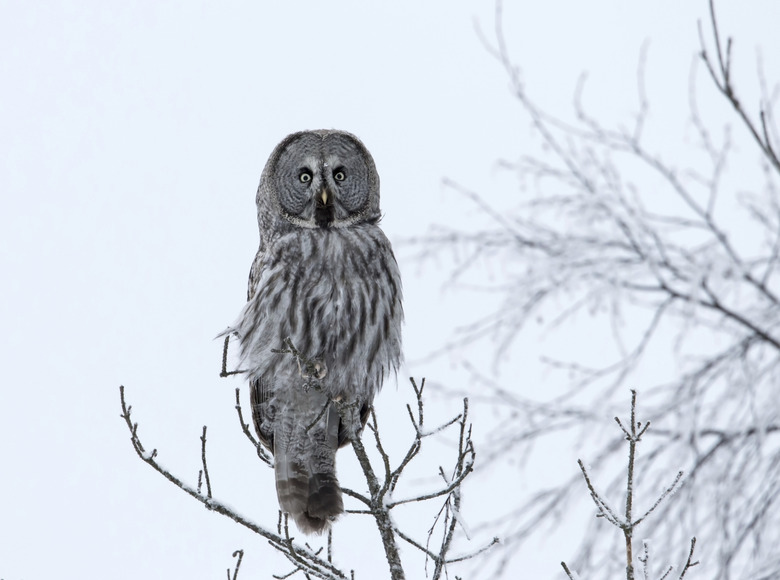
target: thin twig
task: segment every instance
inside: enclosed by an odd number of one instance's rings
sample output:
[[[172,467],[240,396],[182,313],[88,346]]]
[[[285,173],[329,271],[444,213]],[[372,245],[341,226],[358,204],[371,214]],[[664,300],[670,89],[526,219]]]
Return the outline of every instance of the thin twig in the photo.
[[[268,466],[273,467],[273,459],[258,440],[254,436],[250,430],[249,425],[244,421],[241,403],[240,400],[240,388],[235,388],[236,402],[235,406],[241,427],[244,434],[254,447],[259,458]]]
[[[207,494],[207,498],[212,499],[212,491],[207,463],[206,460],[206,438],[207,426],[204,425],[201,437],[201,451],[202,471],[205,477],[206,486]]]
[[[690,542],[690,547],[686,563],[685,564],[678,579],[679,580],[683,580],[687,572],[693,567],[699,564],[699,561],[693,561],[696,542],[696,537],[693,537]]]
[[[228,350],[229,346],[230,334],[227,334],[225,338],[223,345],[222,362],[221,371],[219,376],[224,378],[233,375],[237,374],[241,374],[247,372],[246,370],[239,370],[227,371],[227,362]]]
[[[232,576],[228,567],[227,571],[227,580],[237,580],[238,574],[243,557],[244,551],[239,549],[233,552],[232,557],[237,559],[234,570]]]

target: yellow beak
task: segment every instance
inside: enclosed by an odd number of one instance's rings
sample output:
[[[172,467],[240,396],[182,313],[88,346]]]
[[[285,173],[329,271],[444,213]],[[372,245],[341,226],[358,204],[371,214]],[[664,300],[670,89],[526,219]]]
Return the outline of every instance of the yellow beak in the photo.
[[[323,190],[321,193],[321,198],[323,205],[327,205],[327,201],[328,197],[327,190],[323,189]]]

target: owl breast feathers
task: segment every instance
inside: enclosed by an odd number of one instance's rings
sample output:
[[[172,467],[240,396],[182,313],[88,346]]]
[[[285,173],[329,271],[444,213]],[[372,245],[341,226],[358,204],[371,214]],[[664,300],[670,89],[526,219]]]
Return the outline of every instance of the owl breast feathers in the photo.
[[[315,131],[291,134],[278,145],[265,166],[257,195],[260,246],[250,272],[248,301],[235,325],[228,330],[240,340],[241,368],[248,370],[254,423],[260,439],[274,453],[277,492],[281,509],[292,517],[302,531],[320,533],[344,510],[335,471],[335,452],[347,439],[347,432],[332,399],[356,404],[363,427],[374,397],[386,377],[397,370],[401,357],[401,332],[402,314],[400,274],[389,242],[379,227],[379,179],[371,156],[358,138],[341,131]],[[301,356],[280,352],[288,339]]]

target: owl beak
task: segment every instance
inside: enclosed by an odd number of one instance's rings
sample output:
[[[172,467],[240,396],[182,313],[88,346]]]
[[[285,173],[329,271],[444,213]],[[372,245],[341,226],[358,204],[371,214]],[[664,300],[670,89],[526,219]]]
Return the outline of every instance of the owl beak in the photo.
[[[314,203],[314,219],[317,225],[322,228],[328,228],[334,220],[333,192],[327,187],[322,187],[319,193],[315,194]]]

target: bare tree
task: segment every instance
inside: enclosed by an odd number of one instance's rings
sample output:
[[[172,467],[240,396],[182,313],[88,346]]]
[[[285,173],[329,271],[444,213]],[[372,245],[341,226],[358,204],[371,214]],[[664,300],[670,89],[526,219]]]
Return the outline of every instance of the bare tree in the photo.
[[[468,280],[485,261],[500,261],[504,274],[490,290],[504,297],[492,314],[464,328],[447,348],[488,337],[498,341],[498,354],[509,353],[519,332],[532,320],[553,315],[547,328],[565,332],[577,317],[589,317],[613,336],[614,360],[596,367],[568,352],[544,359],[552,368],[564,371],[570,380],[564,394],[551,400],[535,400],[528,390],[505,385],[471,368],[482,395],[472,403],[491,405],[513,419],[499,422],[484,456],[498,460],[522,456],[539,443],[568,433],[593,447],[591,470],[614,491],[621,489],[621,436],[597,435],[604,408],[614,408],[627,384],[633,385],[655,367],[674,367],[674,373],[641,390],[648,414],[656,427],[644,437],[647,460],[634,474],[634,485],[650,489],[665,489],[664,479],[681,468],[688,474],[642,529],[657,551],[684,562],[693,529],[703,553],[700,573],[716,579],[780,577],[780,381],[780,202],[778,194],[780,137],[773,116],[778,91],[770,94],[762,77],[763,97],[756,107],[741,101],[733,72],[734,42],[723,37],[712,0],[708,24],[699,23],[700,49],[689,89],[691,120],[704,164],[681,167],[645,140],[649,108],[640,65],[638,112],[630,128],[607,126],[584,110],[579,91],[575,99],[575,121],[567,122],[540,107],[532,98],[508,52],[498,3],[494,39],[485,43],[506,72],[517,101],[544,144],[544,151],[501,164],[516,174],[524,187],[532,187],[532,199],[518,208],[496,207],[479,194],[450,181],[445,182],[488,215],[493,224],[477,232],[444,226],[413,240],[422,258],[456,249],[459,259],[452,281]],[[579,477],[575,476],[517,500],[502,517],[484,524],[502,537],[503,548],[489,554],[494,566],[483,569],[487,576],[500,576],[517,552],[517,546],[553,526],[581,496]],[[720,140],[714,136],[713,121],[702,120],[696,102],[696,78],[703,71],[711,90],[729,106],[738,136],[756,152],[755,179],[764,183],[750,192],[730,187],[725,179],[733,138],[728,129]],[[590,528],[571,562],[584,577],[619,577],[624,569],[618,558],[620,541],[603,532],[604,517]]]
[[[423,554],[427,573],[427,562],[431,562],[430,578],[439,579],[446,573],[449,565],[469,559],[486,551],[497,539],[475,552],[459,555],[452,555],[453,538],[461,523],[461,485],[473,470],[475,455],[468,416],[468,399],[464,398],[462,412],[442,425],[429,429],[425,422],[423,395],[425,383],[409,379],[415,396],[414,405],[407,406],[412,432],[407,452],[395,464],[382,443],[376,414],[372,408],[368,423],[379,457],[380,465],[370,458],[361,438],[360,410],[349,401],[330,401],[338,410],[347,429],[348,436],[363,472],[368,490],[362,491],[342,488],[343,492],[363,507],[348,509],[347,513],[371,516],[379,532],[386,556],[390,579],[397,580],[405,578],[404,565],[398,547],[399,539]],[[200,502],[209,510],[222,514],[267,540],[269,545],[288,559],[293,568],[274,578],[287,578],[299,572],[305,577],[332,580],[354,578],[354,572],[338,567],[334,561],[331,545],[332,535],[328,536],[326,553],[309,545],[297,543],[292,535],[295,531],[281,512],[275,527],[261,525],[215,497],[207,462],[206,444],[207,429],[205,425],[200,438],[201,464],[196,485],[188,484],[159,462],[157,449],[148,450],[141,440],[138,423],[131,418],[131,407],[126,400],[124,387],[120,387],[122,416],[129,430],[133,447],[140,458],[176,486]],[[428,438],[439,436],[451,428],[458,432],[454,456],[449,465],[437,466],[442,483],[427,492],[396,500],[393,494],[407,469],[417,456]],[[427,531],[402,529],[394,523],[390,513],[396,508],[409,504],[440,501],[442,505]],[[251,431],[244,419],[239,389],[235,390],[235,404],[240,426],[261,461],[272,467],[273,460]],[[278,352],[294,356],[305,366],[311,364],[288,340]],[[228,569],[228,579],[236,580],[244,551],[238,550],[233,555],[238,558],[232,575]],[[222,377],[237,373],[226,370],[227,340],[223,358]]]

